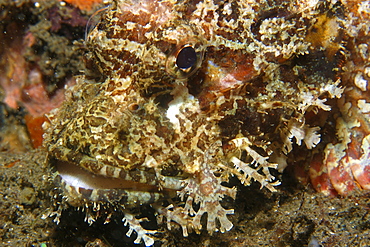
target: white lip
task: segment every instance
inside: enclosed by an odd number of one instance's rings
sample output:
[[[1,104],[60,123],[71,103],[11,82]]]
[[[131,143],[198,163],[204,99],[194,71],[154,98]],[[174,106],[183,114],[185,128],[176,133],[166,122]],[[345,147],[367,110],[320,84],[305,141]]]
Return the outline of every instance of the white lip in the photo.
[[[58,171],[60,176],[64,181],[66,183],[71,186],[90,190],[99,189],[121,189],[141,191],[156,191],[158,190],[157,186],[144,184],[139,183],[118,178],[106,177],[100,175],[96,175],[77,166],[66,162],[58,161],[56,167]]]

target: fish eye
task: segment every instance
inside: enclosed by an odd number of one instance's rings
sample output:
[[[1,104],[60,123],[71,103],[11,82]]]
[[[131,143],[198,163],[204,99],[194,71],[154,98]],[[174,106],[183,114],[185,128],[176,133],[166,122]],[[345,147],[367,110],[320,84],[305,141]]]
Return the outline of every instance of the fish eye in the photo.
[[[176,79],[185,79],[193,75],[198,71],[202,64],[204,55],[208,44],[204,36],[204,30],[193,24],[188,23],[183,20],[174,20],[160,26],[154,34],[154,39],[156,42],[154,47],[157,47],[159,51],[157,58],[159,58],[158,64],[164,67],[167,74]],[[153,49],[151,47],[147,50]]]
[[[176,66],[182,70],[186,70],[190,68],[195,65],[197,60],[197,56],[196,52],[193,47],[189,46],[186,46],[181,49],[177,55],[176,60]]]
[[[194,41],[196,40],[191,40],[182,45],[177,45],[167,58],[166,65],[166,71],[173,77],[179,79],[184,79],[189,77],[195,73],[200,67],[202,63],[205,49],[204,41],[203,43],[201,40]]]

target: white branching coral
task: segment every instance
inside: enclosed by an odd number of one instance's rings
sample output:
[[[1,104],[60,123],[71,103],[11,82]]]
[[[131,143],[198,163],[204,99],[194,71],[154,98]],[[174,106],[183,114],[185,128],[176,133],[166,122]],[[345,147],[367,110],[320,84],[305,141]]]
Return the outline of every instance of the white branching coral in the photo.
[[[304,112],[311,106],[317,106],[317,107],[326,111],[328,111],[331,109],[329,105],[323,104],[328,100],[324,99],[321,99],[315,96],[310,92],[302,92],[299,96],[301,102],[298,106],[299,110],[303,112]]]
[[[270,172],[269,169],[277,169],[277,164],[267,162],[269,157],[264,157],[251,148],[252,142],[246,137],[234,138],[230,142],[233,146],[227,160],[219,161],[216,154],[210,151],[205,155],[206,159],[201,163],[199,169],[194,176],[183,180],[183,188],[178,193],[180,202],[172,204],[164,208],[159,205],[154,206],[159,213],[167,218],[167,227],[171,230],[171,223],[175,222],[180,225],[184,236],[188,236],[188,230],[193,229],[198,233],[204,226],[210,234],[216,231],[224,232],[229,230],[234,226],[227,216],[233,214],[235,210],[224,208],[221,203],[225,196],[235,199],[236,195],[236,188],[232,188],[226,187],[223,183],[227,183],[230,175],[237,176],[244,185],[250,185],[252,179],[259,182],[263,188],[264,186],[273,192],[277,190],[273,187],[280,184]],[[245,162],[240,159],[241,152],[246,152],[251,159],[251,162]],[[201,222],[206,214],[206,224]]]
[[[284,127],[281,129],[280,134],[282,140],[284,144],[282,151],[287,154],[292,151],[294,139],[296,144],[301,145],[303,141],[308,149],[314,148],[320,141],[320,136],[321,136],[318,132],[321,128],[317,126],[313,127],[308,126],[305,122],[304,114],[311,110],[318,110],[311,107],[314,107],[321,109],[325,111],[330,111],[332,108],[324,103],[328,100],[326,98],[320,99],[319,97],[324,94],[328,94],[330,98],[339,98],[342,94],[344,90],[343,88],[339,86],[340,80],[334,81],[330,80],[315,94],[300,87],[301,92],[298,98],[298,113],[299,117],[289,119]]]
[[[247,137],[240,137],[242,138],[237,138],[231,141],[238,149],[246,151],[247,153],[253,160],[250,164],[244,162],[235,156],[231,157],[230,162],[233,163],[237,172],[233,172],[239,179],[244,185],[250,185],[252,178],[261,184],[261,188],[264,187],[268,188],[268,189],[273,192],[277,190],[273,187],[280,184],[280,181],[275,181],[275,177],[270,174],[269,168],[276,169],[279,164],[271,163],[267,161],[268,157],[263,157],[249,146],[253,145]]]
[[[141,240],[144,242],[145,246],[152,246],[154,243],[154,239],[150,236],[147,234],[153,234],[157,232],[154,230],[149,230],[145,229],[141,226],[140,222],[147,221],[147,218],[136,219],[129,211],[125,210],[124,211],[125,215],[122,221],[124,225],[129,227],[129,229],[127,233],[126,232],[126,236],[130,237],[133,232],[137,232],[137,236],[134,242],[135,244],[139,244]]]
[[[181,202],[172,204],[164,208],[159,205],[154,206],[159,213],[167,218],[167,225],[170,230],[172,221],[180,225],[184,236],[188,236],[188,230],[193,229],[198,233],[204,226],[200,220],[206,215],[206,229],[211,234],[216,231],[224,232],[229,230],[234,226],[227,216],[234,213],[234,209],[226,209],[220,204],[225,196],[235,199],[236,193],[236,189],[227,187],[221,183],[227,182],[230,175],[238,177],[241,182],[245,185],[251,185],[252,179],[261,183],[261,188],[265,187],[273,192],[277,190],[273,187],[280,184],[271,173],[269,169],[277,169],[277,164],[267,162],[269,157],[264,157],[251,148],[252,143],[246,136],[233,139],[230,143],[234,146],[228,156],[228,160],[223,162],[218,161],[215,154],[206,155],[207,158],[201,163],[200,168],[193,177],[183,180],[183,187],[178,193]],[[245,162],[240,159],[241,152],[246,152],[251,159],[251,162]],[[215,166],[216,162],[219,165]],[[228,163],[233,166],[225,164]],[[209,163],[213,164],[212,167]]]
[[[292,145],[293,141],[294,137],[295,138],[295,142],[300,146],[301,145],[303,141],[308,149],[311,149],[317,145],[320,141],[320,134],[316,133],[321,129],[318,127],[310,127],[303,122],[298,120],[298,119],[293,118],[288,121],[287,126],[281,133],[281,137],[284,143],[283,148],[283,152],[286,154],[292,151],[293,147]]]
[[[207,231],[211,233],[219,230],[223,232],[230,230],[233,225],[227,217],[227,215],[235,213],[233,209],[225,209],[221,206],[220,202],[225,195],[235,199],[236,193],[236,188],[229,188],[221,185],[221,178],[215,176],[210,167],[205,162],[199,172],[199,176],[195,178],[190,178],[184,181],[186,185],[183,190],[178,193],[182,201],[187,197],[183,211],[193,218],[191,218],[191,224],[198,230],[202,229],[201,218],[207,212]],[[194,205],[199,204],[199,209],[194,211]],[[220,226],[218,229],[216,220],[218,220]],[[183,222],[178,222],[184,228]]]
[[[334,81],[330,80],[320,88],[317,93],[313,93],[312,91],[307,91],[307,88],[303,87],[299,87],[301,92],[298,99],[299,100],[298,107],[298,108],[301,112],[303,115],[309,108],[310,107],[315,106],[325,111],[330,111],[331,109],[332,108],[324,103],[328,100],[326,98],[324,99],[320,99],[319,97],[327,93],[330,99],[331,98],[339,98],[342,94],[344,92],[344,88],[343,88],[339,86],[340,82],[340,80]]]
[[[216,177],[210,167],[207,163],[203,163],[197,177],[195,178],[189,178],[183,181],[184,187],[178,194],[181,200],[186,202],[176,205],[172,204],[164,208],[159,205],[155,206],[156,210],[161,214],[167,218],[167,225],[168,229],[171,229],[171,222],[175,222],[181,226],[184,237],[188,236],[188,229],[193,229],[197,232],[202,229],[201,219],[203,215],[207,214],[207,231],[211,234],[216,231],[220,231],[222,232],[229,231],[233,226],[232,222],[227,217],[227,215],[234,214],[234,209],[224,209],[220,203],[225,195],[235,199],[236,193],[236,188],[229,188],[221,185],[222,180],[220,177]]]

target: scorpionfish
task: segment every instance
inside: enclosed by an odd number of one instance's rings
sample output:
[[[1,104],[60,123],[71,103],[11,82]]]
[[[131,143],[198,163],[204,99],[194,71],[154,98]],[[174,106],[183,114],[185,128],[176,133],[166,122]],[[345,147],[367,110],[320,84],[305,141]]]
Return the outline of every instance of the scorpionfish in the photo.
[[[235,199],[237,190],[229,184],[230,177],[235,177],[245,186],[255,182],[273,193],[280,183],[278,175],[290,161],[319,147],[323,133],[333,133],[331,123],[336,121],[328,112],[340,112],[334,103],[341,97],[345,89],[338,76],[343,66],[343,31],[341,24],[345,17],[344,8],[339,1],[322,2],[318,1],[184,0],[117,0],[93,17],[99,20],[88,28],[85,43],[87,48],[86,61],[87,70],[77,78],[77,84],[67,89],[66,99],[61,107],[51,112],[45,125],[44,145],[49,153],[49,161],[62,195],[59,210],[53,214],[58,217],[66,204],[84,209],[89,224],[99,217],[119,211],[124,213],[123,223],[129,227],[128,235],[137,232],[135,243],[143,242],[147,247],[154,244],[156,230],[145,229],[140,223],[146,219],[135,217],[135,209],[147,204],[165,218],[169,229],[175,224],[180,226],[185,237],[191,229],[198,233],[204,228],[210,233],[217,231],[227,232],[234,226],[228,217],[235,211],[222,205],[225,197]]]

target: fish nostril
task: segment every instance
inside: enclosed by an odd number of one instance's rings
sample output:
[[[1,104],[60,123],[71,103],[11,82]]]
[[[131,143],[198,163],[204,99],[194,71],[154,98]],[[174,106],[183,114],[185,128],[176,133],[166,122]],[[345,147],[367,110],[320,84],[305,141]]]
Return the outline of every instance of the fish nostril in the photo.
[[[89,19],[86,25],[85,32],[85,40],[87,40],[89,36],[89,35],[97,26],[101,20],[103,14],[107,11],[110,6],[111,5],[108,5],[96,11]]]

